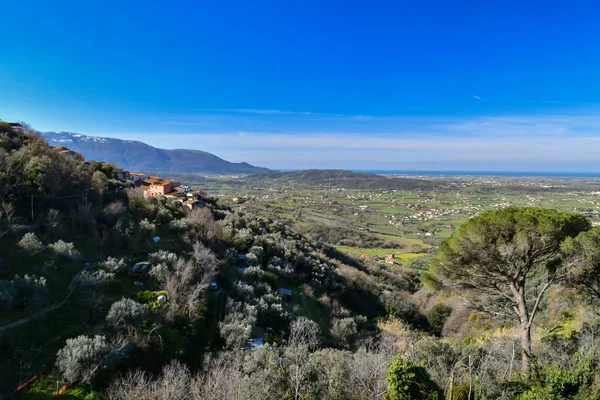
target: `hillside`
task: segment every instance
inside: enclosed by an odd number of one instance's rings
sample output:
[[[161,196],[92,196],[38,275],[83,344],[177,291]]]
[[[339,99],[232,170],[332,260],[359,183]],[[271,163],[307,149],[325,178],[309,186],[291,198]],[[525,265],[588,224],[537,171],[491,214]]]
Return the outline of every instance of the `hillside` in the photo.
[[[252,176],[249,180],[253,181],[272,180],[294,184],[314,186],[325,186],[361,189],[429,189],[438,185],[434,182],[422,179],[404,178],[394,178],[363,172],[357,172],[345,170],[322,170],[312,169],[310,170],[288,172],[279,172],[271,171]]]
[[[600,291],[596,277],[600,274],[600,231],[580,214],[530,206],[488,210],[470,218],[437,248],[402,236],[384,235],[327,220],[351,220],[369,196],[383,205],[394,203],[369,190],[340,198],[309,203],[303,187],[293,196],[278,200],[263,196],[269,203],[236,204],[214,193],[191,211],[180,199],[147,195],[131,181],[121,181],[111,165],[99,162],[87,163],[77,154],[56,152],[29,127],[0,123],[0,371],[0,398],[48,399],[63,385],[63,397],[71,399],[215,399],[367,400],[435,399],[562,400],[600,399],[598,344]],[[388,178],[346,171],[304,171],[270,174],[250,179],[283,179],[288,182],[370,182]],[[436,204],[423,196],[401,199],[408,210],[424,214],[423,204]],[[417,180],[405,180],[413,184],[428,184]],[[479,191],[471,195],[481,202]]]
[[[112,138],[102,138],[67,132],[46,132],[41,134],[51,145],[64,146],[83,155],[87,159],[114,163],[129,170],[151,172],[173,172],[223,174],[252,174],[268,172],[266,168],[256,167],[246,163],[231,163],[205,151],[180,149],[169,150],[156,148],[139,141],[124,140]]]
[[[414,304],[403,301],[416,291],[416,273],[408,270],[399,275],[376,265],[367,265],[331,246],[295,232],[286,224],[249,213],[237,212],[209,197],[203,207],[188,210],[178,199],[146,196],[132,182],[121,181],[107,163],[85,163],[81,156],[56,152],[30,128],[15,130],[8,124],[0,125],[0,239],[0,394],[11,394],[21,383],[32,380],[18,390],[18,399],[53,397],[58,385],[75,384],[66,394],[69,398],[128,398],[231,399],[227,393],[209,398],[215,387],[225,391],[228,384],[239,385],[240,398],[258,398],[261,386],[229,377],[212,376],[211,362],[224,363],[224,372],[239,370],[248,350],[257,347],[251,354],[267,357],[269,382],[262,383],[275,398],[284,398],[292,389],[303,393],[292,398],[326,399],[323,384],[313,385],[305,377],[296,389],[282,379],[302,366],[313,368],[308,376],[323,375],[331,362],[320,357],[332,355],[342,368],[353,368],[351,361],[363,338],[376,337],[377,321],[391,312],[407,318],[415,328],[428,329],[427,321]],[[198,386],[181,382],[194,396],[151,396],[123,383],[129,370],[141,369],[159,380],[161,369],[171,366],[181,372],[182,365],[198,378]],[[379,364],[376,375],[364,376],[365,368],[352,373],[349,379],[357,383],[339,398],[357,399],[370,398],[384,390],[387,365],[394,354],[384,350],[372,349],[355,354],[359,365]],[[201,384],[201,380],[216,379],[217,384]],[[148,262],[140,270],[133,266],[140,261]],[[278,350],[266,353],[274,345]],[[372,387],[361,388],[368,381]]]

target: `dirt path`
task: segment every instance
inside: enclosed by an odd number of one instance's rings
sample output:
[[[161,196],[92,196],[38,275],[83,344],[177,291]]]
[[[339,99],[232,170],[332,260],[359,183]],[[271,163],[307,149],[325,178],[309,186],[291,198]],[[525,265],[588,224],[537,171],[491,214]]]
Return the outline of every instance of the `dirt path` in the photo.
[[[77,284],[79,281],[81,273],[89,267],[86,267],[79,271],[72,279],[69,284],[68,288],[68,292],[64,299],[45,308],[36,312],[33,314],[11,323],[0,327],[0,332],[4,332],[13,328],[21,325],[31,320],[47,313],[56,309],[60,307],[67,302],[71,295],[77,287]]]

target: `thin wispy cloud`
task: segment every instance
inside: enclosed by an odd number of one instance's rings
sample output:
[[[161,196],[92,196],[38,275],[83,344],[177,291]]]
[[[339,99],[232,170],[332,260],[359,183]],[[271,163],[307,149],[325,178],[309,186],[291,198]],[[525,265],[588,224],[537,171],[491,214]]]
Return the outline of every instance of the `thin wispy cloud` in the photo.
[[[243,113],[255,114],[266,115],[272,115],[289,114],[289,112],[280,110],[262,109],[225,109],[224,112]]]
[[[284,122],[268,126],[270,130],[261,130],[261,124],[249,129],[224,131],[203,130],[195,132],[191,129],[184,132],[167,132],[118,134],[108,136],[140,140],[160,148],[191,148],[208,151],[232,161],[244,161],[272,168],[298,167],[307,163],[319,163],[334,162],[345,168],[369,168],[369,165],[394,169],[437,168],[454,168],[461,164],[464,168],[483,169],[490,163],[510,165],[510,169],[531,169],[544,163],[553,163],[565,170],[600,170],[600,158],[596,150],[600,145],[600,113],[588,112],[580,114],[558,114],[502,116],[462,118],[431,118],[381,117],[371,120],[361,119],[329,124],[312,123],[302,124],[294,131]],[[587,167],[576,167],[584,162]],[[518,165],[534,165],[525,168]]]
[[[228,113],[247,114],[270,115],[313,115],[313,112],[303,111],[278,110],[278,109],[214,109],[210,110],[205,110],[209,112]]]
[[[481,99],[480,96],[474,95],[473,94],[473,98],[477,100],[480,100]]]
[[[177,126],[195,126],[202,125],[201,121],[192,122],[188,121],[161,121],[157,123],[160,125],[170,126],[168,125]]]
[[[301,111],[291,110],[269,109],[239,108],[217,108],[213,109],[208,109],[198,110],[197,113],[189,115],[181,115],[180,118],[197,118],[211,116],[216,116],[225,114],[229,115],[232,114],[266,116],[297,116],[320,117],[342,118],[361,119],[372,119],[373,116],[361,114],[352,114],[332,113],[317,111]]]

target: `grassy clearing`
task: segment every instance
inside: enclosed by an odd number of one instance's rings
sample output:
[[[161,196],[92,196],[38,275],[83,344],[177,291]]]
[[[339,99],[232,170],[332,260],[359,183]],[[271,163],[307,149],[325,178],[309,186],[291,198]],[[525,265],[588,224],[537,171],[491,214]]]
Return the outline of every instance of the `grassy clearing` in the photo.
[[[43,400],[55,398],[70,400],[91,400],[99,398],[101,394],[90,389],[79,386],[75,386],[67,390],[59,396],[57,396],[57,391],[62,387],[63,383],[62,379],[55,371],[43,376],[31,385],[28,389],[18,396],[19,399],[36,400]]]
[[[416,245],[425,248],[429,248],[432,246],[419,239],[404,237],[402,237],[391,235],[380,234],[379,236],[394,242],[398,243],[407,247],[409,250],[411,247]]]
[[[386,257],[389,254],[394,254],[395,258],[403,261],[408,260],[415,258],[422,257],[428,253],[407,253],[406,250],[402,249],[376,248],[361,248],[346,246],[336,246],[337,249],[341,251],[349,254],[358,255],[367,254],[370,256]]]

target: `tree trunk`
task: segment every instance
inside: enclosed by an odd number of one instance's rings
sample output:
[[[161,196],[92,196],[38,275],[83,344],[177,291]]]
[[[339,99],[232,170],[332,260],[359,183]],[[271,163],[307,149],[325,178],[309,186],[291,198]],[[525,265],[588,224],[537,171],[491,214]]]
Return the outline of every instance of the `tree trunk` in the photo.
[[[513,291],[517,307],[516,308],[520,320],[522,355],[522,371],[524,378],[529,379],[531,375],[531,325],[530,318],[525,299],[524,287],[520,287]]]
[[[531,376],[531,325],[527,322],[521,324],[521,334],[522,356],[522,371],[525,379],[529,379]]]

